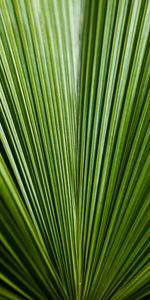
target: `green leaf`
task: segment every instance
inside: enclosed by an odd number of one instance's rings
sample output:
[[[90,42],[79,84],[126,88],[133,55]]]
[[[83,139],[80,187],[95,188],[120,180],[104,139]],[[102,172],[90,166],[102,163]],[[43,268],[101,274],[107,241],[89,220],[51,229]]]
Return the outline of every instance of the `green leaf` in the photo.
[[[145,299],[149,294],[149,246],[150,174],[150,23],[150,0],[92,0],[0,0],[0,51],[1,55],[0,66],[0,112],[1,122],[0,126],[1,140],[0,173],[0,236],[1,240],[0,257],[0,278],[2,285],[0,292],[0,299],[31,299],[102,300]]]

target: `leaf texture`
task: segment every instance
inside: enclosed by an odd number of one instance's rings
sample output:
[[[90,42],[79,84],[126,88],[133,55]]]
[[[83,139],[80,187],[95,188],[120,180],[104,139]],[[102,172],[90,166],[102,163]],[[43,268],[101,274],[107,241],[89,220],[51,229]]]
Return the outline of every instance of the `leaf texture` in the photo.
[[[1,198],[0,202],[1,252],[0,264],[1,268],[0,278],[2,285],[0,292],[0,299],[5,300],[27,299],[82,300],[117,300],[148,299],[150,274],[149,259],[150,243],[149,219],[150,201],[150,20],[150,0],[144,0],[23,0],[0,0],[0,30],[1,34],[0,47],[1,58],[0,69],[1,126],[0,190]]]

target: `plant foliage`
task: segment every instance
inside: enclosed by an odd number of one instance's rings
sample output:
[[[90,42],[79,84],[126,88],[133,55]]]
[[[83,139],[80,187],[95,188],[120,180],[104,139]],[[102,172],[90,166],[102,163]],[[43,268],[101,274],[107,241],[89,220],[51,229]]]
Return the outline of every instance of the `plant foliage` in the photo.
[[[86,300],[130,300],[147,299],[149,290],[150,268],[148,262],[150,246],[148,240],[150,233],[149,229],[150,189],[150,9],[150,0],[0,0],[0,29],[1,36],[0,45],[1,61],[0,66],[1,130],[0,187],[1,198],[0,202],[1,252],[0,264],[1,270],[1,281],[0,300],[30,299],[41,300],[47,299]]]

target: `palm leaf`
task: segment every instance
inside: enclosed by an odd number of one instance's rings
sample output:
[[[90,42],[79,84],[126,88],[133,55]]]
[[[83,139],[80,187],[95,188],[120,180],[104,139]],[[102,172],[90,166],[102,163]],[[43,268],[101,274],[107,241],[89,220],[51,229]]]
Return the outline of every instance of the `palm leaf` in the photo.
[[[83,0],[1,0],[0,30],[1,34],[0,48],[1,56],[0,72],[1,80],[0,92],[1,104],[1,130],[0,187],[1,196],[0,207],[1,241],[1,284],[0,299],[59,299],[98,300],[147,299],[149,292],[149,241],[150,175],[150,53],[150,0],[144,0]]]

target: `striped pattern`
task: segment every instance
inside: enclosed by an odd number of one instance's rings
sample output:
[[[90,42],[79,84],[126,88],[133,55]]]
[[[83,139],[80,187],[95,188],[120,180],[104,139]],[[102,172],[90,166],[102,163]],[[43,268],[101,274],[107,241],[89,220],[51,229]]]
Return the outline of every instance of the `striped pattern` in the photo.
[[[1,35],[0,46],[1,60],[0,65],[1,131],[0,186],[0,220],[1,234],[0,277],[2,285],[0,292],[0,300],[9,300],[30,299],[37,300],[124,300],[147,299],[149,290],[150,267],[148,264],[150,245],[148,241],[150,234],[149,228],[150,190],[150,10],[150,0],[25,0],[0,0],[0,29]]]

